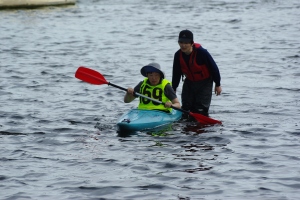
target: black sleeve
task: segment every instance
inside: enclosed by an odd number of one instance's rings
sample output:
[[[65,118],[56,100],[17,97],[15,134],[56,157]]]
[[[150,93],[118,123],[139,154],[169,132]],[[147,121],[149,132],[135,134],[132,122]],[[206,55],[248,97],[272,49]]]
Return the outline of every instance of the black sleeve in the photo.
[[[197,59],[203,59],[205,63],[209,69],[211,73],[214,83],[215,81],[216,86],[220,86],[221,84],[221,78],[218,66],[217,65],[211,55],[206,49],[202,48],[197,52],[201,51],[200,52],[201,57],[197,57]],[[198,60],[197,61],[198,63]]]
[[[180,80],[182,75],[181,66],[180,68],[179,52],[181,50],[178,50],[174,55],[173,65],[172,80],[172,86],[175,92],[180,82]]]

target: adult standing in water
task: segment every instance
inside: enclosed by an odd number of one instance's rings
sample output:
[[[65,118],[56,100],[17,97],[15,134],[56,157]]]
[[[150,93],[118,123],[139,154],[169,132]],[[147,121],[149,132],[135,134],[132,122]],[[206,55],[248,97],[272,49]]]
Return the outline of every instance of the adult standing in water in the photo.
[[[208,116],[208,113],[211,102],[213,87],[213,81],[215,85],[214,91],[216,95],[220,95],[222,91],[221,84],[221,78],[218,66],[216,64],[210,53],[199,44],[198,43],[194,43],[193,34],[190,30],[183,30],[179,33],[178,42],[180,49],[175,53],[173,63],[172,86],[175,92],[181,80],[181,77],[184,82],[182,90],[181,98],[182,102],[182,109],[201,114]]]

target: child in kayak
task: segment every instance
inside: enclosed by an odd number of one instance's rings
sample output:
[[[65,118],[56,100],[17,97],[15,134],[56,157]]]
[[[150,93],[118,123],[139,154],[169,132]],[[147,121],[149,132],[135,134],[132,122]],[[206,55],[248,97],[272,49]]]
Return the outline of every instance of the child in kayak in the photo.
[[[133,101],[137,97],[134,93],[136,92],[162,102],[165,104],[160,104],[151,100],[141,97],[139,102],[138,109],[153,110],[160,110],[168,112],[172,110],[171,106],[178,108],[182,107],[181,106],[176,94],[171,85],[171,82],[165,79],[164,73],[160,70],[160,65],[157,63],[151,63],[141,68],[141,74],[146,78],[135,86],[134,88],[128,88],[126,93],[124,97],[124,102],[129,103]]]

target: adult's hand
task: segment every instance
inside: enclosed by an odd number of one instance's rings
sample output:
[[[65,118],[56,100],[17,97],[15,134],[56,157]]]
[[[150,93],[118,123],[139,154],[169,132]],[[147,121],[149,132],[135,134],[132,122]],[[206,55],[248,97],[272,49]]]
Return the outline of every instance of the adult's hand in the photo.
[[[222,87],[220,86],[216,87],[215,88],[215,94],[218,95],[216,96],[221,95],[222,89]]]

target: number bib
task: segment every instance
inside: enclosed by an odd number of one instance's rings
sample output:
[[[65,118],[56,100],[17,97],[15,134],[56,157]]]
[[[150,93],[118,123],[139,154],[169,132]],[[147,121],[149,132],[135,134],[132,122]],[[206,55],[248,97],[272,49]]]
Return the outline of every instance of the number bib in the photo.
[[[164,91],[164,90],[167,84],[171,84],[170,81],[166,80],[167,79],[162,79],[161,83],[155,86],[151,86],[148,82],[148,78],[145,78],[140,88],[140,93],[144,95],[154,99],[166,103],[164,102],[171,101],[165,96]],[[151,100],[141,97],[139,97],[140,101],[139,104],[138,109],[142,109],[151,110],[156,109],[166,111],[170,111],[173,109],[169,108],[165,108],[163,104],[160,104]]]

